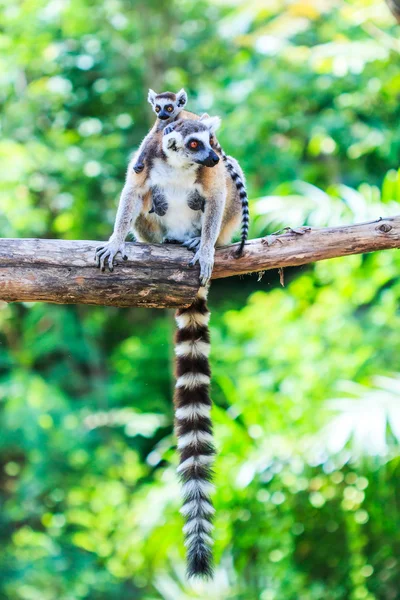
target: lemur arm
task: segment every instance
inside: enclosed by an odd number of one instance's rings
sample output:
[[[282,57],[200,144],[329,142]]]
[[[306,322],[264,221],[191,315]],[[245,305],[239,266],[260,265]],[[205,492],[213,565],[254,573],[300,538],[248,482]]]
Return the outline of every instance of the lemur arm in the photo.
[[[163,129],[163,125],[161,121],[161,124],[157,118],[152,127],[148,133],[142,141],[138,149],[137,154],[138,155],[132,168],[138,174],[142,172],[144,168],[145,164],[145,160],[151,147],[151,144],[153,140],[154,134]]]
[[[137,152],[138,156],[135,161],[132,168],[138,174],[142,172],[144,168],[145,164],[145,160],[149,150],[150,145],[154,135],[157,131],[158,123],[156,121],[152,128],[142,141]]]
[[[103,272],[106,267],[106,260],[110,271],[112,271],[115,256],[120,252],[124,260],[126,260],[125,249],[125,240],[131,226],[132,221],[135,221],[141,209],[143,202],[143,198],[139,190],[138,186],[128,172],[127,180],[121,194],[114,226],[114,230],[108,242],[96,248],[95,258],[97,265]]]
[[[226,194],[226,189],[215,190],[210,197],[206,196],[200,242],[200,246],[192,260],[190,261],[189,266],[194,266],[198,261],[200,264],[200,282],[202,286],[206,286],[209,282],[212,272],[214,263],[215,245],[220,233],[224,209]]]
[[[144,163],[146,155],[146,146],[145,141],[146,143],[146,138],[145,138],[142,143],[141,147],[142,149],[138,157],[133,166],[133,170],[138,174],[142,172],[144,168],[145,164]]]

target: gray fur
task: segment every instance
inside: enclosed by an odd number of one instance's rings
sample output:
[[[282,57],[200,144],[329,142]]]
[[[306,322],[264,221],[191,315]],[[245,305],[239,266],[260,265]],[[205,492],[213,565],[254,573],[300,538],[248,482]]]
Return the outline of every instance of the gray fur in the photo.
[[[158,143],[153,139],[151,163],[144,175],[135,175],[130,164],[119,205],[113,233],[108,243],[96,249],[97,264],[104,270],[106,265],[112,270],[115,256],[119,252],[125,256],[124,240],[132,225],[138,240],[154,243],[175,239],[196,253],[190,264],[200,263],[200,282],[202,286],[208,286],[213,268],[216,243],[228,243],[240,217],[240,200],[234,178],[230,174],[225,160],[214,163],[216,154],[209,140],[219,123],[218,119],[206,118],[201,121],[191,120],[180,121],[163,136]],[[210,381],[208,364],[209,338],[207,327],[209,313],[206,304],[207,289],[201,287],[194,303],[186,309],[179,310],[176,317],[180,332],[187,329],[192,337],[189,345],[186,333],[181,344],[176,345],[180,371],[175,393],[178,445],[181,455],[180,473],[183,481],[184,506],[182,510],[186,520],[185,531],[189,575],[209,577],[212,573],[211,530],[213,509],[210,494],[210,461],[214,453],[211,434],[211,420],[205,421],[204,412],[211,407],[208,389]],[[147,198],[151,192],[155,205],[162,203],[162,209],[149,216]],[[232,158],[232,168],[244,179],[239,165]],[[192,428],[186,431],[189,409]],[[195,393],[195,389],[201,390],[202,405]],[[192,141],[199,142],[196,148],[191,147]],[[201,352],[201,368],[197,369]],[[204,373],[205,360],[208,368]],[[197,209],[200,204],[204,211]]]
[[[108,243],[98,248],[96,255],[99,266],[104,269],[106,264],[112,269],[114,258],[118,252],[124,255],[124,241],[132,224],[137,240],[162,242],[167,239],[173,239],[181,242],[196,251],[193,259],[190,264],[200,263],[200,280],[202,285],[208,284],[212,271],[214,259],[214,250],[217,239],[221,238],[221,243],[227,243],[235,228],[241,199],[237,189],[237,198],[226,206],[227,190],[225,177],[221,174],[229,171],[227,164],[215,182],[208,176],[210,167],[215,165],[219,159],[211,145],[210,140],[220,122],[219,118],[206,118],[202,120],[182,120],[177,122],[173,130],[165,134],[159,144],[154,147],[151,165],[147,175],[142,178],[135,176],[129,167],[126,184],[122,193],[113,233]],[[147,219],[143,215],[144,198],[151,188],[156,190],[156,196],[163,206]],[[201,206],[205,211],[197,209],[197,204],[192,211],[193,198],[202,199]],[[237,162],[232,159],[232,165],[243,180],[243,175]],[[193,142],[199,143],[197,149],[190,148]],[[213,181],[211,189],[207,182]],[[222,229],[227,232],[222,235]]]
[[[169,92],[165,92],[158,94],[153,90],[149,88],[148,101],[151,105],[157,117],[156,123],[144,139],[139,149],[139,155],[136,162],[133,167],[136,173],[142,172],[148,157],[151,153],[152,141],[155,132],[163,131],[165,127],[176,119],[187,103],[187,94],[183,88],[176,94]],[[161,119],[162,116],[166,118]]]

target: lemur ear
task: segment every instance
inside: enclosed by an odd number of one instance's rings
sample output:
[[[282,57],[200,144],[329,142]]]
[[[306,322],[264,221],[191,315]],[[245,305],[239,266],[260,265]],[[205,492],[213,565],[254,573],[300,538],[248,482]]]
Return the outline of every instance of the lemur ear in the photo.
[[[202,121],[211,117],[210,116],[208,113],[203,113],[200,117],[200,121]]]
[[[157,95],[157,94],[154,90],[150,89],[149,88],[148,97],[148,102],[153,105],[155,104],[155,99]]]
[[[204,125],[208,128],[211,133],[215,133],[215,131],[219,128],[221,124],[221,120],[220,117],[216,116],[214,117],[210,117],[202,118],[201,120]]]
[[[182,108],[186,105],[187,101],[187,96],[186,92],[183,88],[177,92],[176,96],[177,106]]]

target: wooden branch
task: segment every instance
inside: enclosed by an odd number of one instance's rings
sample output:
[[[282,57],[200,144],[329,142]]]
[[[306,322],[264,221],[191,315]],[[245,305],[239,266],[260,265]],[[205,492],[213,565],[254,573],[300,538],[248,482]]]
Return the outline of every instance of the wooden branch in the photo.
[[[190,305],[198,289],[198,274],[186,267],[192,254],[175,245],[151,245],[127,243],[128,262],[118,258],[113,272],[101,272],[94,261],[95,249],[101,242],[34,239],[1,239],[0,244],[0,299],[9,302],[23,302],[39,301],[64,304],[88,304],[126,307],[130,306],[159,307],[174,307]]]
[[[118,258],[113,272],[101,272],[95,267],[94,252],[99,242],[27,239],[1,239],[0,244],[0,300],[8,302],[21,302],[40,301],[66,304],[77,303],[117,306],[168,307],[187,306],[192,302],[198,288],[199,268],[189,269],[187,265],[192,256],[190,252],[177,245],[150,245],[134,243],[127,243],[128,261]],[[234,258],[235,245],[217,249],[213,279],[292,266],[296,266],[331,258],[400,247],[400,215],[356,225],[322,229],[301,228],[263,239],[252,240],[246,244],[244,256],[239,259]]]
[[[213,273],[213,278],[218,278],[291,266],[297,266],[332,258],[400,247],[400,216],[395,216],[366,223],[322,229],[299,228],[277,236],[272,236],[272,244],[268,246],[268,238],[248,241],[245,248],[245,254],[241,259],[235,260],[232,255],[236,245],[220,249],[216,252],[216,262]]]

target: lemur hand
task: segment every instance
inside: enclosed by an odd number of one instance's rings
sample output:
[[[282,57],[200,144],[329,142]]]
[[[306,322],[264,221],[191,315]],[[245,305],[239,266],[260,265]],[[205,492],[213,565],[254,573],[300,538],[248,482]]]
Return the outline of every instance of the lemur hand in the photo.
[[[106,267],[106,260],[108,265],[109,271],[113,271],[114,260],[116,255],[119,253],[121,253],[123,260],[127,260],[127,256],[125,250],[125,242],[120,243],[110,239],[106,244],[97,247],[95,254],[95,259],[97,267],[101,268],[101,271],[105,271]]]
[[[200,264],[200,284],[203,286],[207,286],[211,278],[213,268],[214,264],[214,249],[212,249],[212,252],[205,252],[204,249],[199,249],[196,253],[192,260],[189,263],[189,267],[193,267],[198,261]]]
[[[164,136],[169,134],[174,130],[175,124],[176,123],[172,123],[168,125],[167,125],[164,130],[163,133]]]

